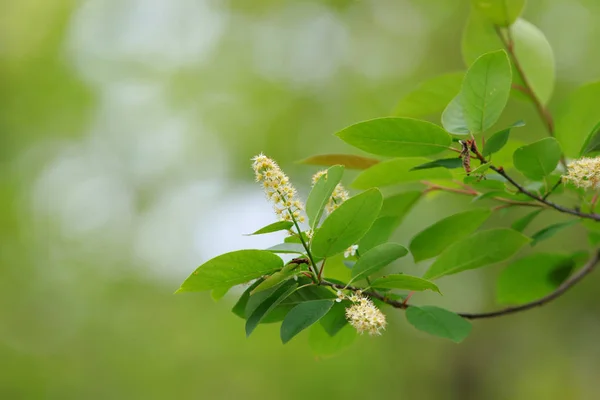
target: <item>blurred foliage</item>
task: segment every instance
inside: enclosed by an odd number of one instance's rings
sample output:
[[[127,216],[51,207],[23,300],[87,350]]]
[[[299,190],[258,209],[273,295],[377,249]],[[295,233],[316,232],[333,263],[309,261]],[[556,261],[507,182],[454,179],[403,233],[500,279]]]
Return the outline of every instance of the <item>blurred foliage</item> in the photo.
[[[398,100],[424,80],[439,73],[465,69],[460,54],[461,32],[469,10],[468,1],[419,0],[239,1],[0,0],[0,356],[0,399],[74,398],[157,399],[168,398],[338,398],[551,399],[593,399],[598,391],[600,311],[594,288],[600,281],[596,275],[553,305],[511,318],[475,323],[472,336],[459,347],[415,332],[399,316],[390,315],[390,329],[381,338],[360,337],[352,349],[339,357],[314,362],[304,333],[284,347],[277,342],[278,327],[261,325],[250,340],[244,339],[242,320],[227,311],[235,300],[228,295],[216,305],[208,295],[171,295],[181,280],[200,263],[227,250],[264,245],[264,239],[235,236],[272,222],[269,207],[252,184],[249,157],[262,151],[277,159],[304,192],[315,168],[292,163],[315,153],[351,151],[331,133],[357,121],[390,114]],[[524,15],[546,34],[555,52],[558,82],[549,106],[552,111],[575,87],[598,78],[599,3],[594,0],[529,1]],[[494,269],[441,280],[445,306],[474,312],[492,306]],[[402,244],[428,224],[463,208],[464,199],[435,195],[416,207],[416,212],[404,220],[396,238]],[[533,107],[511,101],[501,123],[525,119],[528,125],[510,134],[529,141],[545,136]],[[580,231],[567,239],[555,237],[538,245],[544,248],[584,249],[584,237]],[[544,212],[531,223],[534,230],[554,222]]]

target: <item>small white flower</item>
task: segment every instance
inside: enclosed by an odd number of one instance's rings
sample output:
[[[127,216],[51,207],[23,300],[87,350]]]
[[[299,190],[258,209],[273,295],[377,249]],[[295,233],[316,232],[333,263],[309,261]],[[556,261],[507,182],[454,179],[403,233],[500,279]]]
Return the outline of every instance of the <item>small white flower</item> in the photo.
[[[347,258],[351,256],[355,256],[358,249],[358,245],[351,245],[344,253],[344,257]]]
[[[597,190],[600,186],[600,157],[592,158],[584,157],[570,162],[567,168],[567,174],[561,178],[565,181],[570,181],[575,185],[587,189],[591,188]]]
[[[369,298],[358,295],[354,295],[349,298],[354,304],[346,309],[346,317],[349,322],[358,332],[360,334],[367,332],[371,335],[380,335],[382,330],[384,330],[387,324],[386,317],[373,303]]]
[[[331,214],[337,208],[345,201],[350,197],[349,194],[341,184],[337,184],[333,191],[331,196],[326,206],[327,213]],[[321,170],[314,174],[312,178],[312,185],[314,186],[316,183],[322,176],[327,174],[327,170]]]

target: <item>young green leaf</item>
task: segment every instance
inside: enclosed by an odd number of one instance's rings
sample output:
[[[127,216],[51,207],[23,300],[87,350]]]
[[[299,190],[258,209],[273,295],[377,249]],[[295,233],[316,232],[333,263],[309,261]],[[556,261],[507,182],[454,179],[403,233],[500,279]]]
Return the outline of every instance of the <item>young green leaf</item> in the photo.
[[[552,173],[560,161],[561,153],[561,148],[555,138],[545,138],[528,145],[518,148],[513,155],[514,166],[527,177],[533,180],[539,180]]]
[[[579,156],[585,156],[591,153],[600,152],[600,122],[598,122],[591,131],[583,145]]]
[[[359,248],[361,252],[365,252],[380,244],[387,242],[396,228],[400,225],[405,216],[422,196],[422,191],[411,191],[398,194],[384,199],[383,205],[379,216],[368,231],[359,242]]]
[[[514,262],[502,271],[497,283],[497,299],[499,303],[506,304],[521,304],[536,300],[550,293],[554,290],[566,279],[573,269],[575,265],[575,261],[569,256],[560,254],[538,253],[529,255]]]
[[[355,155],[343,154],[323,154],[309,157],[298,162],[301,163],[311,165],[326,166],[343,165],[346,169],[363,170],[368,168],[380,162],[378,160],[373,158]]]
[[[382,162],[368,169],[361,172],[352,183],[351,186],[358,189],[364,189],[374,187],[382,187],[401,183],[412,182],[428,179],[450,179],[452,176],[449,171],[442,169],[425,169],[415,170],[413,169],[429,161],[423,158],[397,158]]]
[[[339,333],[334,336],[328,335],[324,328],[318,324],[314,324],[309,331],[309,345],[312,351],[316,356],[325,358],[337,355],[351,346],[357,337],[357,332],[352,326],[346,325]]]
[[[240,284],[273,272],[283,267],[283,260],[269,251],[261,250],[239,250],[218,256],[208,261],[196,269],[183,283],[177,292],[191,292],[215,289]]]
[[[464,117],[468,128],[471,133],[477,133],[485,131],[495,124],[505,107],[510,94],[512,79],[511,67],[508,56],[504,50],[498,50],[479,57],[468,70],[465,76],[460,93]]]
[[[330,336],[335,336],[348,322],[346,318],[345,311],[347,307],[351,306],[352,302],[345,300],[341,302],[335,302],[330,310],[319,322],[320,324]]]
[[[538,99],[544,104],[550,99],[554,87],[555,77],[555,63],[552,48],[542,32],[534,25],[522,19],[517,19],[510,28],[514,46],[514,51],[521,67],[527,78],[527,82]],[[500,40],[493,23],[478,12],[472,12],[463,35],[462,48],[465,61],[469,66],[477,57],[484,53],[505,48]],[[513,84],[523,87],[524,83],[520,75],[513,65]],[[528,97],[517,91],[513,91],[519,98],[530,100]]]
[[[298,264],[290,262],[283,267],[281,271],[278,271],[265,278],[263,282],[256,287],[251,293],[252,294],[265,290],[277,285],[286,280],[292,278],[297,272]]]
[[[529,213],[515,221],[511,226],[514,230],[519,232],[523,232],[528,225],[534,220],[536,216],[540,214],[543,210],[544,209],[539,209]]]
[[[416,262],[428,259],[437,256],[454,243],[470,235],[485,222],[491,214],[491,210],[485,209],[475,209],[455,214],[443,219],[430,226],[415,236],[410,243],[409,248]]]
[[[414,291],[432,290],[441,294],[439,288],[432,282],[418,277],[401,274],[395,274],[382,277],[375,280],[369,285],[374,288],[407,290]]]
[[[397,259],[403,257],[408,254],[408,250],[404,247],[395,243],[383,243],[371,249],[362,255],[352,269],[352,275],[353,281],[360,278],[364,278],[380,270]]]
[[[569,157],[578,157],[585,141],[599,120],[599,115],[597,107],[590,106],[600,104],[600,81],[596,82],[590,83],[580,87],[574,91],[563,101],[559,105],[554,114],[555,130],[555,136],[559,142],[565,155]]]
[[[453,244],[444,251],[436,260],[422,278],[432,280],[447,275],[482,267],[502,261],[509,258],[514,254],[524,245],[531,240],[520,233],[510,229],[503,228],[495,229],[478,232]]]
[[[474,8],[489,19],[491,23],[498,26],[507,27],[514,23],[521,13],[525,4],[525,0],[471,0]]]
[[[325,258],[343,252],[350,246],[357,243],[368,231],[377,217],[381,208],[383,201],[381,193],[376,189],[370,189],[351,198],[343,203],[332,213],[324,220],[321,226],[315,233],[312,241],[311,248],[312,253],[317,257]]]
[[[344,167],[340,165],[336,165],[329,168],[325,174],[320,177],[314,185],[307,199],[306,206],[306,212],[311,228],[315,229],[320,221],[325,207],[329,200],[335,188],[341,179],[344,171]]]
[[[347,143],[362,150],[377,155],[397,157],[412,157],[436,154],[447,149],[451,143],[451,138],[442,128],[429,122],[407,118],[385,117],[361,122],[346,128],[336,134]]]
[[[268,225],[250,234],[247,234],[247,236],[253,235],[257,235],[275,232],[284,230],[288,230],[293,226],[293,222],[289,221],[278,221],[276,222]]]
[[[265,250],[273,253],[294,254],[304,254],[306,251],[302,245],[298,243],[282,243],[271,247]]]
[[[455,72],[434,77],[421,83],[415,90],[409,93],[399,101],[393,113],[395,116],[412,117],[419,117],[434,114],[442,111],[460,89],[464,72]]]
[[[454,97],[443,111],[441,119],[442,125],[446,131],[456,135],[465,135],[470,133],[465,119],[462,102],[460,93]]]
[[[262,320],[284,300],[292,293],[296,290],[297,286],[296,282],[287,282],[280,286],[256,308],[248,318],[245,325],[246,337],[249,337],[254,330]]]
[[[245,313],[246,308],[250,297],[250,294],[254,288],[258,286],[264,279],[258,279],[250,286],[245,290],[234,306],[231,311],[236,315],[241,318],[246,319],[247,317]]]
[[[425,169],[439,168],[454,169],[462,167],[462,160],[458,157],[453,157],[451,158],[439,159],[422,164],[412,168],[410,171],[413,171]]]
[[[487,139],[483,148],[482,153],[483,156],[486,157],[501,150],[506,144],[508,140],[512,128],[517,127],[521,127],[525,124],[521,121],[519,121],[510,127],[499,131],[495,133]]]
[[[532,238],[531,246],[534,246],[539,243],[539,242],[550,238],[562,230],[569,227],[574,225],[580,222],[577,218],[576,220],[567,221],[567,222],[553,224],[547,227],[542,229],[531,236]]]
[[[420,307],[412,306],[405,311],[407,321],[417,329],[436,336],[449,339],[457,343],[463,341],[469,334],[472,327],[470,323],[458,315],[445,309],[433,306],[424,306]]]
[[[297,306],[290,310],[283,321],[280,331],[281,340],[284,344],[290,341],[296,335],[316,322],[326,314],[330,309],[333,306],[334,300],[314,300],[298,304]]]

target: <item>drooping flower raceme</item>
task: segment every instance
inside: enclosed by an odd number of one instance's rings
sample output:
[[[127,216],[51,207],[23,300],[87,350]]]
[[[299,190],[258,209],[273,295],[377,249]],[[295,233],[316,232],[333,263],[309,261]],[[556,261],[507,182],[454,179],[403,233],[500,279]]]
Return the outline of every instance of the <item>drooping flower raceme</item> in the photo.
[[[283,172],[274,160],[273,160],[262,154],[252,157],[253,164],[252,166],[255,173],[256,181],[262,183],[264,189],[268,199],[272,201],[274,205],[274,209],[280,220],[287,221],[292,221],[292,216],[297,222],[302,222],[306,219],[300,214],[304,207],[300,200],[297,199],[297,190],[290,184],[289,179]]]
[[[600,157],[591,158],[587,157],[583,157],[568,164],[567,169],[567,174],[563,176],[563,180],[572,182],[577,187],[597,189],[600,187]]]
[[[385,329],[387,323],[385,315],[376,307],[370,299],[359,294],[354,294],[348,297],[354,304],[346,309],[345,313],[348,321],[357,331],[360,334],[367,332],[371,335],[381,335],[381,331]]]

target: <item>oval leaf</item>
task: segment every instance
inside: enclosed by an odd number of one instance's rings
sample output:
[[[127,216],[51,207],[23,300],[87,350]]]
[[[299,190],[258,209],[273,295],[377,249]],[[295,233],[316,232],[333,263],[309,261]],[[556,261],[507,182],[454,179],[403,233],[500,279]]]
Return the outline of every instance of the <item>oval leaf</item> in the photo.
[[[512,79],[510,62],[508,56],[504,50],[501,50],[485,54],[478,58],[468,70],[463,82],[460,94],[465,121],[470,132],[477,133],[485,131],[495,124],[505,107],[510,94]]]
[[[352,273],[353,281],[362,278],[366,277],[378,271],[397,259],[405,256],[409,252],[406,248],[398,244],[392,243],[385,243],[375,247],[363,254],[360,257],[352,269]]]
[[[534,246],[541,241],[548,239],[555,235],[557,233],[564,229],[574,225],[580,222],[580,220],[574,220],[568,221],[566,222],[553,224],[547,227],[542,229],[531,236],[532,238],[531,246]]]
[[[435,261],[423,277],[425,279],[435,279],[446,275],[453,274],[467,270],[483,267],[507,259],[517,252],[521,247],[531,240],[520,233],[510,229],[503,228],[495,229],[478,232],[454,244],[446,249]]]
[[[434,77],[423,82],[413,91],[409,93],[402,99],[398,103],[393,114],[397,116],[410,117],[419,117],[429,115],[443,111],[446,106],[452,99],[460,89],[464,72],[455,72]]]
[[[282,323],[280,331],[280,335],[282,343],[286,343],[299,333],[321,319],[329,310],[333,306],[334,300],[315,300],[305,302],[298,305],[289,311]]]
[[[486,157],[501,150],[506,144],[508,140],[510,132],[514,127],[521,127],[525,125],[522,121],[517,121],[512,127],[504,129],[495,133],[488,138],[485,143],[482,153],[483,156]]]
[[[462,167],[462,160],[458,157],[451,157],[453,158],[440,159],[432,161],[419,165],[410,169],[412,171],[420,170],[424,169],[441,168],[454,169]]]
[[[428,259],[437,256],[452,244],[470,235],[491,215],[491,211],[487,209],[477,209],[463,212],[450,216],[435,223],[419,233],[411,241],[409,248],[416,262]]]
[[[518,304],[530,302],[540,298],[550,293],[554,290],[569,276],[575,265],[575,261],[569,256],[558,254],[537,253],[527,256],[516,261],[503,270],[499,278],[497,285],[497,299],[499,303],[506,304]]]
[[[555,128],[555,136],[560,143],[565,155],[569,157],[578,157],[585,140],[598,122],[600,114],[600,81],[587,84],[577,89],[568,96],[559,106],[554,114]]]
[[[293,226],[293,222],[289,221],[278,221],[276,222],[268,225],[250,234],[248,234],[248,236],[253,235],[257,235],[275,232],[284,230],[288,230]]]
[[[342,165],[347,169],[363,170],[379,163],[379,160],[372,158],[362,156],[345,154],[325,154],[323,155],[318,155],[310,157],[300,161],[299,162],[303,164],[326,166]]]
[[[373,154],[396,157],[410,157],[436,154],[448,149],[451,143],[451,138],[442,128],[429,122],[407,118],[386,117],[365,121],[351,126],[335,134],[349,144],[360,149]]]
[[[561,153],[561,148],[555,138],[546,138],[525,146],[520,147],[514,152],[513,157],[514,166],[527,177],[533,180],[539,180],[552,173],[560,161]]]
[[[329,200],[335,188],[341,179],[344,171],[344,167],[340,165],[329,167],[325,174],[320,177],[314,185],[307,199],[306,206],[306,213],[308,217],[310,226],[314,229],[319,223],[325,207]]]
[[[436,292],[441,293],[438,287],[432,282],[418,277],[401,274],[395,274],[382,277],[373,281],[370,286],[374,288],[395,289],[417,291],[431,290]]]
[[[470,323],[458,315],[442,308],[431,306],[424,306],[420,307],[412,306],[406,310],[406,317],[409,323],[419,330],[423,331],[429,334],[449,339],[457,343],[463,341],[469,334],[472,327]]]
[[[273,272],[283,267],[283,260],[271,252],[263,250],[239,250],[218,256],[208,261],[196,269],[183,283],[177,292],[190,292],[208,290],[224,287],[228,287],[247,282],[251,280]]]
[[[539,209],[525,215],[517,220],[511,225],[512,229],[513,229],[519,232],[523,232],[528,225],[534,220],[536,216],[540,214],[544,209]]]
[[[304,254],[306,251],[302,245],[298,243],[282,243],[271,247],[265,250],[273,253],[294,254]]]
[[[397,158],[382,162],[360,173],[351,184],[352,187],[359,189],[365,189],[373,187],[382,187],[402,183],[436,179],[451,179],[452,176],[450,172],[444,169],[425,169],[415,170],[413,169],[430,161],[423,158]]]
[[[349,199],[343,203],[331,214],[325,219],[321,226],[315,233],[311,245],[311,251],[317,257],[324,258],[329,257],[344,251],[350,246],[358,242],[370,228],[377,217],[382,206],[383,200],[381,193],[376,189],[370,189]]]
[[[470,133],[464,115],[461,97],[460,93],[452,99],[443,112],[441,119],[442,125],[444,129],[453,134],[458,135],[465,135]]]
[[[261,321],[284,300],[292,293],[296,290],[297,286],[296,282],[287,282],[278,288],[256,308],[248,318],[245,325],[246,337],[250,336],[251,334]]]
[[[545,104],[550,98],[553,91],[555,79],[555,66],[552,48],[542,32],[534,25],[522,19],[518,19],[510,28],[514,44],[514,50],[521,66],[527,78],[528,83],[539,100]],[[482,54],[496,50],[503,49],[504,47],[497,34],[493,23],[477,12],[472,12],[463,35],[462,46],[464,60],[469,65]],[[515,69],[513,64],[513,83],[522,87],[524,83],[519,74]],[[518,98],[530,100],[520,92],[512,91],[518,94]]]

